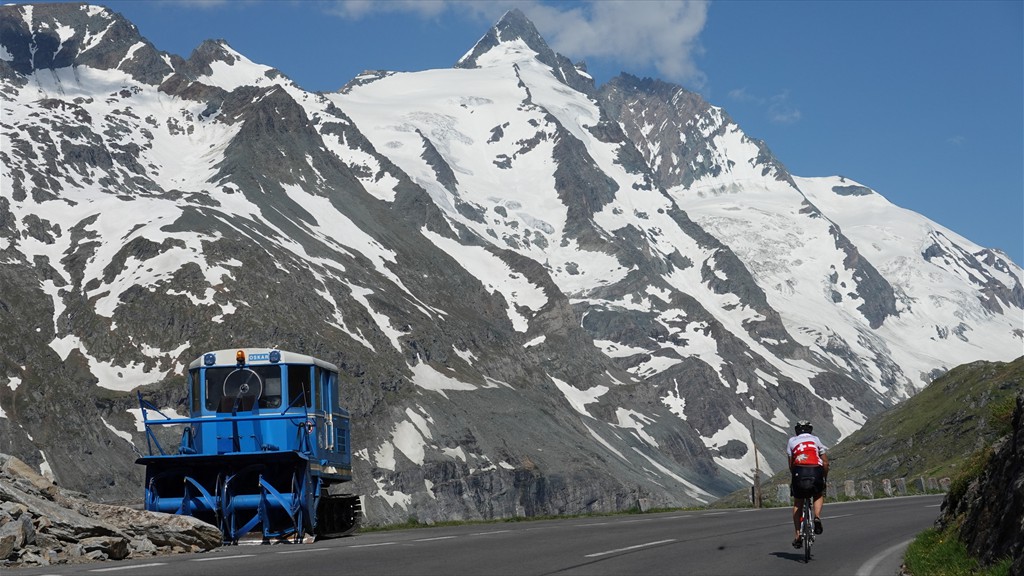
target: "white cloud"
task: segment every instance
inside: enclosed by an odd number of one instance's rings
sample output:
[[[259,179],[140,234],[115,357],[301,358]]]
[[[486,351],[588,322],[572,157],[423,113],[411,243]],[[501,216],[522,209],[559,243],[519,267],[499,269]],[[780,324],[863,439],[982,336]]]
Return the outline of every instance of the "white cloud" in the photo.
[[[412,12],[422,17],[431,18],[436,17],[450,7],[462,3],[449,0],[392,0],[384,2],[377,0],[342,0],[334,3],[334,7],[329,11],[348,19],[358,20],[372,13],[386,12]]]
[[[554,50],[574,59],[598,58],[620,62],[628,66],[654,66],[667,80],[686,81],[692,85],[703,85],[705,76],[697,67],[692,57],[702,51],[699,36],[707,20],[707,3],[700,1],[667,1],[645,0],[619,1],[610,0],[585,3],[581,8],[563,10],[561,4],[534,3],[522,8]]]
[[[784,90],[766,98],[748,91],[746,87],[730,90],[727,95],[736,102],[749,103],[765,109],[768,120],[776,124],[792,124],[798,122],[802,117],[801,110],[791,103],[789,90]]]
[[[739,102],[752,102],[761,103],[761,99],[749,93],[745,87],[731,90],[728,92],[728,96],[732,99]]]
[[[610,0],[575,3],[543,2],[532,0],[503,3],[483,0],[395,0],[384,2],[369,0],[338,0],[331,9],[333,13],[348,19],[359,19],[376,12],[409,12],[425,18],[434,18],[449,10],[464,19],[496,21],[508,8],[519,8],[534,24],[551,48],[573,60],[597,60],[621,64],[626,68],[653,66],[667,80],[702,88],[707,77],[695,64],[694,57],[703,51],[698,39],[707,21],[708,3],[702,0]]]
[[[789,101],[789,91],[787,90],[768,99],[768,110],[769,118],[772,122],[780,124],[791,124],[799,121],[801,117],[801,113],[799,109],[792,106]]]
[[[219,8],[229,4],[229,0],[163,0],[160,4],[181,6],[193,8],[206,9]]]

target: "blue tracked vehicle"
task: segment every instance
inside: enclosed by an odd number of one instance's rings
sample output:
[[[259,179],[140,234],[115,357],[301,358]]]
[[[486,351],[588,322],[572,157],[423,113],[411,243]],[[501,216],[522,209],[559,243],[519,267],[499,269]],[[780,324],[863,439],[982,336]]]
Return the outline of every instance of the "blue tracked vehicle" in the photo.
[[[136,460],[146,467],[145,508],[152,511],[191,515],[221,528],[225,544],[237,544],[240,538],[261,533],[263,543],[282,541],[302,542],[307,534],[316,539],[349,535],[357,529],[362,517],[360,497],[344,493],[344,485],[353,479],[349,413],[338,404],[338,370],[334,365],[313,357],[275,349],[246,348],[207,352],[191,363],[187,375],[189,418],[169,417],[138,394],[149,454]],[[155,428],[168,426],[182,429],[178,450],[169,452],[161,446]]]

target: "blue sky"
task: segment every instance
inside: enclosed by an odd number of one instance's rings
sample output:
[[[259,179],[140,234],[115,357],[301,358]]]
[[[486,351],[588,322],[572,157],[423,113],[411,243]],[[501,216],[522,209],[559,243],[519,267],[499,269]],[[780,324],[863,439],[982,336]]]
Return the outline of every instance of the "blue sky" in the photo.
[[[112,0],[98,3],[125,14],[158,49],[186,57],[204,39],[221,38],[252,60],[278,69],[308,90],[333,91],[365,69],[410,71],[452,66],[508,8],[519,7],[535,24],[551,46],[574,61],[585,60],[599,85],[621,71],[678,83],[724,109],[748,135],[764,140],[791,173],[808,177],[841,174],[870,186],[896,204],[920,213],[982,245],[1002,249],[1018,264],[1024,264],[1024,2],[1019,0],[977,1],[774,1],[714,0],[708,3],[635,1],[584,2],[404,0],[386,1]]]

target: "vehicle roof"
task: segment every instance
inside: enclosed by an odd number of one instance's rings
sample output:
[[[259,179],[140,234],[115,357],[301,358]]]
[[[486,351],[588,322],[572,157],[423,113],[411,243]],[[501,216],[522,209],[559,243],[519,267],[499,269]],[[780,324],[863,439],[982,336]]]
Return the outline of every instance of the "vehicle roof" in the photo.
[[[247,361],[247,365],[272,365],[269,359],[249,360],[255,355],[265,355],[274,350],[279,351],[281,358],[279,364],[295,364],[316,365],[334,372],[340,371],[335,365],[325,361],[308,355],[272,348],[230,348],[204,353],[190,363],[190,369],[204,366],[204,356],[211,353],[216,355],[215,365],[221,366],[228,365],[235,365],[237,351],[242,350],[245,354]]]

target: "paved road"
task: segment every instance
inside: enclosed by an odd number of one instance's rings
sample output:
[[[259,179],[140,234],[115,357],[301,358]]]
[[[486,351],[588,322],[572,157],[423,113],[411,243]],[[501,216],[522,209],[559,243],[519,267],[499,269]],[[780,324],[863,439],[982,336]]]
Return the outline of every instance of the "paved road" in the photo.
[[[225,547],[209,553],[11,571],[16,576],[47,574],[126,574],[149,576],[301,574],[404,575],[614,575],[627,574],[792,575],[896,575],[904,550],[916,534],[934,524],[942,496],[924,496],[827,504],[823,516],[825,533],[817,538],[810,564],[804,564],[802,550],[791,549],[792,530],[788,509],[702,511],[491,524],[365,533],[347,538],[301,545],[249,546]]]

